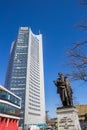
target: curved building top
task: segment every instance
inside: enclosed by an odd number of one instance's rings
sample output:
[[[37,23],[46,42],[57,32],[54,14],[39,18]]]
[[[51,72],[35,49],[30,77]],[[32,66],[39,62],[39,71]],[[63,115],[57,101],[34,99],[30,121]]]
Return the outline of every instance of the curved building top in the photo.
[[[32,28],[26,27],[21,27],[20,26],[19,31],[20,29],[26,31],[26,30],[30,30],[33,36],[38,37],[36,38],[41,38],[39,37],[43,34],[38,33],[40,34],[34,34],[31,29]]]

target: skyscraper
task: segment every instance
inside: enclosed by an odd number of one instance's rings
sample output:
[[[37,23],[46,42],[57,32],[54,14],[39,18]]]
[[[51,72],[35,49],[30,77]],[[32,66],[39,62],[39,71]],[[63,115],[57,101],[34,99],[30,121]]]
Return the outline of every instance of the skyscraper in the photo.
[[[21,121],[21,124],[24,124],[24,127],[28,127],[31,124],[44,124],[45,122],[45,104],[44,87],[44,83],[43,64],[43,59],[42,40],[42,36],[41,34],[37,35],[33,34],[30,28],[26,27],[20,27],[19,30],[17,38],[12,44],[10,54],[7,72],[5,83],[5,87],[9,89],[14,93],[20,97],[21,97],[22,101]]]

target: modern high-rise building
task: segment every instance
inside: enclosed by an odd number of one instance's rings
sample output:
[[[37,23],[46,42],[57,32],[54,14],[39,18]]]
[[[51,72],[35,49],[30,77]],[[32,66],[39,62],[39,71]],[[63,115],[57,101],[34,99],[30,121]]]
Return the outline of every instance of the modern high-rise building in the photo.
[[[42,34],[37,35],[33,34],[30,28],[26,27],[20,27],[19,30],[17,38],[12,44],[10,54],[7,72],[5,83],[5,87],[9,89],[14,93],[20,97],[21,97],[22,101],[22,106],[21,104],[22,109],[21,114],[21,125],[23,125],[28,128],[30,124],[39,124],[37,125],[45,124],[45,104],[44,85],[44,81],[43,62],[43,58],[42,39]]]

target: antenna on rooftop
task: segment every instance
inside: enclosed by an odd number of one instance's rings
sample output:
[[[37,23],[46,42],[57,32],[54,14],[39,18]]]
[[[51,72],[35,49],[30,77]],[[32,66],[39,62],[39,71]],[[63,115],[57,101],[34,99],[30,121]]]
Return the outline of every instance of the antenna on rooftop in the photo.
[[[39,29],[39,33],[40,35],[40,31]]]

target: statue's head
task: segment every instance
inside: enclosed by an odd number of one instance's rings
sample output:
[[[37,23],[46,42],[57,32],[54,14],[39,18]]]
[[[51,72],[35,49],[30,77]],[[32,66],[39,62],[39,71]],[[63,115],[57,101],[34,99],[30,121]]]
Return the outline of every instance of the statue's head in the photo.
[[[60,72],[57,74],[60,76],[63,74]]]

